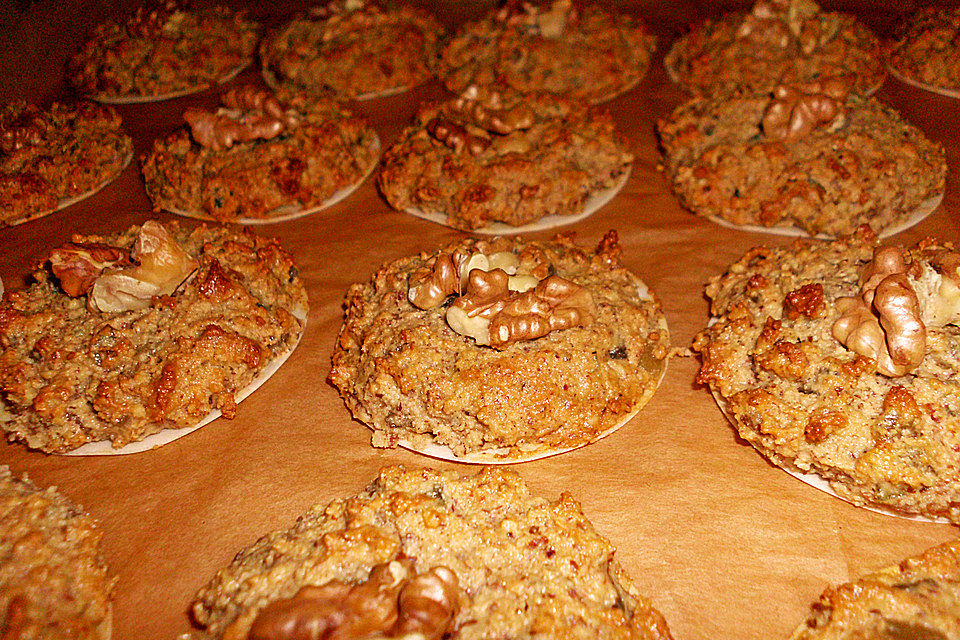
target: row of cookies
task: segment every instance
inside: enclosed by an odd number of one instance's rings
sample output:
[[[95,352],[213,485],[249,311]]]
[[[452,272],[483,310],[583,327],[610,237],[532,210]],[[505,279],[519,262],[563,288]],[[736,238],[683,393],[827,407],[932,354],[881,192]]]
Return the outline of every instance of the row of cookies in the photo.
[[[396,638],[427,640],[509,637],[671,639],[667,623],[647,598],[639,594],[615,557],[613,545],[598,534],[569,493],[552,502],[533,495],[516,473],[491,467],[475,475],[387,467],[364,492],[310,509],[290,528],[265,535],[241,552],[197,593],[189,611],[202,631],[182,637],[262,640]],[[0,623],[7,638],[105,640],[111,638],[113,580],[105,563],[97,523],[53,488],[41,489],[0,466]],[[840,638],[954,638],[960,630],[960,542],[950,541],[851,582],[826,589],[791,636],[793,640]]]
[[[878,233],[891,234],[929,214],[941,199],[946,168],[942,150],[891,110],[862,95],[883,80],[879,41],[849,16],[821,11],[813,3],[796,0],[790,3],[758,2],[748,14],[731,14],[676,41],[666,65],[683,85],[712,97],[695,97],[658,126],[675,189],[685,206],[718,222],[785,232],[836,235],[868,222]],[[503,233],[573,222],[601,206],[625,180],[631,157],[604,116],[550,94],[523,95],[532,89],[580,94],[570,87],[590,87],[600,78],[624,76],[645,68],[647,60],[627,64],[621,55],[597,56],[615,59],[605,76],[586,66],[583,79],[567,68],[570,51],[593,29],[622,19],[591,7],[585,15],[568,2],[556,2],[548,9],[522,5],[501,9],[474,26],[481,31],[508,32],[518,39],[503,55],[531,39],[552,48],[542,56],[524,56],[524,72],[508,73],[503,60],[467,73],[475,84],[454,83],[461,97],[442,105],[426,105],[400,141],[386,153],[380,183],[387,200],[397,208],[463,229]],[[246,90],[228,94],[221,109],[207,113],[191,109],[184,115],[192,129],[158,142],[144,164],[148,189],[158,206],[187,215],[250,222],[285,220],[337,202],[372,169],[379,140],[335,101],[307,99],[285,90],[273,100]],[[382,7],[333,4],[310,13],[312,22],[329,22],[353,34],[356,46],[369,46],[383,19],[394,28],[412,17],[387,21]],[[143,39],[185,22],[188,12],[170,9],[137,13],[125,29]],[[288,28],[309,41],[328,41],[296,20]],[[485,50],[480,36],[462,37],[466,51]],[[346,64],[375,58],[351,51]],[[561,62],[564,72],[551,68],[541,57]],[[571,86],[553,86],[557,78],[570,78]],[[300,51],[316,49],[301,43],[288,51]],[[198,37],[185,27],[182,38]],[[303,81],[292,85],[311,92]]]

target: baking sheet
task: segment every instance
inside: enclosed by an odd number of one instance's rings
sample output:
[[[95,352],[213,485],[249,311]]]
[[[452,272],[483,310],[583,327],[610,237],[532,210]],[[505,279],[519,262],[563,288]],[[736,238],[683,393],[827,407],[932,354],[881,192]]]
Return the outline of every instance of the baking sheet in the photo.
[[[628,167],[626,171],[618,178],[615,184],[592,195],[584,203],[584,207],[581,213],[573,215],[546,215],[532,222],[517,226],[510,225],[500,222],[494,222],[479,228],[467,232],[479,235],[508,235],[534,232],[547,230],[580,222],[594,213],[613,199],[628,181],[633,167]],[[448,223],[448,217],[444,212],[424,210],[414,207],[403,209],[407,213],[434,223],[454,228],[458,228]]]
[[[352,283],[367,281],[382,263],[454,242],[462,233],[390,209],[369,179],[331,213],[255,229],[256,233],[278,237],[295,258],[310,299],[310,320],[296,353],[265,385],[245,400],[234,420],[216,420],[188,436],[151,451],[127,456],[51,456],[0,441],[0,460],[42,485],[53,484],[100,521],[106,559],[118,581],[114,594],[114,638],[173,638],[192,629],[188,611],[195,593],[241,549],[268,531],[287,527],[309,507],[362,491],[384,465],[429,466],[472,472],[467,466],[397,449],[372,449],[369,431],[354,421],[334,388],[324,382],[341,323],[345,292]],[[673,358],[660,386],[647,405],[626,427],[578,450],[513,466],[536,494],[553,499],[566,491],[581,503],[588,519],[616,547],[616,555],[639,589],[662,612],[677,640],[741,640],[745,638],[788,638],[825,587],[891,564],[958,535],[954,526],[889,517],[852,506],[776,470],[735,434],[707,391],[692,384],[699,364],[695,358]],[[658,56],[642,86],[607,105],[637,156],[629,183],[604,208],[562,231],[575,233],[582,246],[597,244],[609,228],[617,228],[626,268],[641,276],[662,301],[674,346],[685,348],[708,316],[702,286],[756,244],[789,244],[789,238],[745,233],[715,225],[682,209],[656,165],[660,159],[652,125],[687,96],[667,81]],[[38,100],[66,91],[61,66],[99,19],[80,10],[76,0],[62,0],[63,11],[49,12],[45,3],[32,3],[0,41],[0,57],[19,61],[0,70],[1,98]],[[135,175],[128,170],[116,184],[62,212],[0,232],[0,278],[14,289],[49,249],[73,235],[122,231],[151,217],[151,204]],[[891,83],[880,91],[882,99],[944,145],[952,168],[960,158],[960,103]],[[409,124],[420,101],[450,97],[437,82],[408,93],[360,105],[387,145]],[[720,13],[723,5],[685,1],[622,5],[650,22],[664,48],[693,19]],[[179,102],[123,106],[125,125],[141,151],[182,124]],[[929,235],[960,241],[960,173],[951,169],[942,207],[897,238],[910,243]],[[483,4],[427,1],[451,28],[488,10]],[[895,21],[900,8],[870,1],[854,9],[879,32]],[[279,24],[294,7],[265,5],[254,8],[266,23]],[[189,99],[212,105],[213,95]]]

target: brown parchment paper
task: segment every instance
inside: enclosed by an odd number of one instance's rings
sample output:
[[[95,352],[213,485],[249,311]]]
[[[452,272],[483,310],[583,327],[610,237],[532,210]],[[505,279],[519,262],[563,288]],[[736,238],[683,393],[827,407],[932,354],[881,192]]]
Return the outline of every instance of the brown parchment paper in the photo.
[[[350,198],[313,216],[257,229],[278,236],[297,259],[310,297],[309,321],[301,345],[279,372],[241,405],[234,420],[221,419],[160,449],[130,456],[79,458],[45,455],[0,442],[0,461],[43,485],[54,484],[101,521],[108,564],[118,577],[114,606],[114,639],[170,638],[191,628],[187,612],[194,592],[245,545],[270,530],[288,527],[307,507],[361,490],[384,464],[452,466],[402,450],[373,450],[366,427],[354,421],[325,379],[341,317],[341,299],[348,284],[368,278],[381,263],[452,240],[458,232],[389,209],[369,178]],[[958,534],[952,526],[907,521],[858,509],[806,485],[774,467],[736,436],[706,390],[693,387],[698,360],[680,357],[671,363],[660,390],[632,422],[599,443],[564,455],[514,467],[537,492],[552,498],[567,490],[579,500],[599,531],[617,544],[619,560],[666,617],[677,639],[786,638],[823,588],[897,561]],[[662,52],[690,21],[735,6],[685,2],[627,6],[648,20],[662,39],[650,73],[640,86],[608,104],[638,156],[630,180],[618,197],[591,217],[572,226],[582,241],[595,244],[607,229],[618,228],[626,263],[663,301],[675,346],[686,346],[707,318],[703,284],[754,244],[784,245],[789,239],[722,228],[682,210],[661,176],[653,124],[684,97],[662,71]],[[0,20],[0,100],[24,98],[42,103],[71,96],[62,79],[62,66],[94,23],[127,10],[122,0],[42,0],[32,3],[5,3]],[[32,265],[73,233],[112,232],[144,220],[151,214],[137,166],[130,166],[119,179],[88,200],[31,223],[0,231],[0,274],[8,287],[22,281]],[[951,168],[960,160],[960,102],[890,80],[878,94],[947,148]],[[117,106],[139,152],[180,125],[180,112],[189,105],[215,105],[216,93],[243,81],[260,82],[256,68],[221,89],[162,103]],[[420,101],[446,95],[436,81],[407,93],[362,103],[357,107],[371,118],[386,147],[393,141]],[[930,234],[960,240],[960,198],[956,171],[951,170],[943,206],[922,224],[896,237],[908,243]],[[877,1],[842,4],[884,34],[897,19],[890,4]],[[485,10],[490,4],[429,3],[451,27]],[[298,8],[278,2],[251,4],[252,16],[276,27]]]

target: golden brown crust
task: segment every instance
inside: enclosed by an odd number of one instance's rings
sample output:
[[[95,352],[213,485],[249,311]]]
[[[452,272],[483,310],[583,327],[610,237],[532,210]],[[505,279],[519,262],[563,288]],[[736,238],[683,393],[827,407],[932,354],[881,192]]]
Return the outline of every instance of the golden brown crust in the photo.
[[[14,477],[7,466],[0,466],[0,633],[4,639],[33,640],[108,640],[110,636],[110,595],[115,579],[109,576],[101,551],[101,532],[93,518],[85,514],[53,488],[39,490],[27,479]]]
[[[400,439],[419,446],[434,443],[449,447],[458,455],[505,447],[511,456],[582,446],[603,436],[638,410],[652,394],[663,371],[669,347],[666,324],[656,300],[636,278],[620,266],[614,233],[594,253],[581,250],[569,236],[559,236],[552,242],[526,242],[518,239],[466,240],[434,252],[400,260],[381,268],[370,283],[351,286],[345,301],[346,317],[333,358],[329,381],[336,386],[353,414],[374,429],[373,446],[395,446]],[[497,348],[484,346],[490,328],[483,326],[485,303],[459,309],[449,295],[445,304],[421,310],[409,302],[439,259],[456,254],[460,266],[477,253],[479,262],[495,262],[505,254],[515,262],[516,275],[501,277],[521,280],[530,288],[554,274],[581,288],[591,296],[596,309],[589,324],[556,330],[536,339],[509,343]]]
[[[947,640],[960,636],[960,542],[952,540],[912,557],[851,582],[828,588],[812,607],[810,615],[791,636],[791,640],[881,640],[891,638],[909,638],[919,640]]]

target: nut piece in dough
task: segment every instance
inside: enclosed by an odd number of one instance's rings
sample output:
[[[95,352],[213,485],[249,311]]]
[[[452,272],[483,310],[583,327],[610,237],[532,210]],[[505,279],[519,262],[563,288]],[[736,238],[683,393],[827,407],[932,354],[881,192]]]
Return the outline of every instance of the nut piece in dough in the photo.
[[[366,580],[353,586],[335,579],[319,587],[304,586],[291,598],[271,602],[255,617],[246,640],[360,640],[366,638],[400,638],[415,634],[423,640],[438,640],[449,630],[460,607],[461,596],[457,576],[444,566],[435,567],[417,576],[411,559],[393,561],[374,566]]]
[[[52,251],[49,258],[53,274],[57,277],[64,292],[71,297],[78,297],[87,293],[101,273],[106,269],[129,264],[129,260],[124,250],[101,243],[69,243]]]
[[[237,90],[232,90],[223,96],[224,107],[214,113],[196,108],[185,109],[183,116],[190,128],[193,138],[202,146],[217,150],[225,150],[240,142],[274,138],[287,129],[297,126],[300,117],[294,110],[286,109],[269,93],[255,90],[249,85]]]
[[[102,312],[118,312],[148,308],[155,296],[172,294],[187,277],[197,269],[199,263],[181,248],[162,225],[154,221],[147,221],[140,229],[131,257],[139,261],[138,265],[115,271],[105,271],[93,283],[89,299],[90,306]]]

